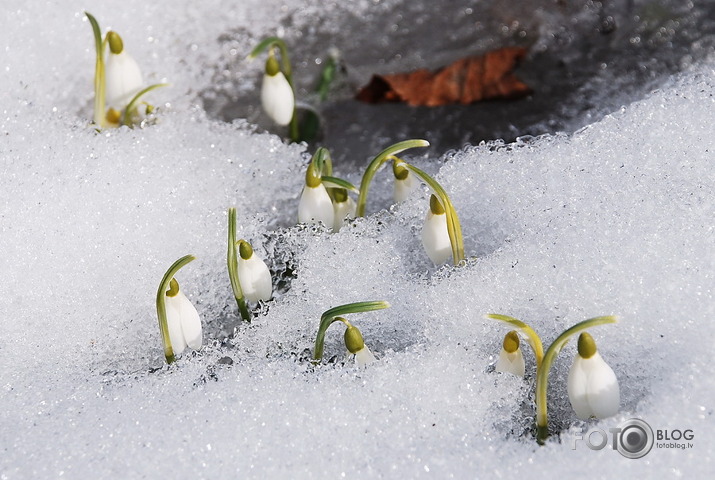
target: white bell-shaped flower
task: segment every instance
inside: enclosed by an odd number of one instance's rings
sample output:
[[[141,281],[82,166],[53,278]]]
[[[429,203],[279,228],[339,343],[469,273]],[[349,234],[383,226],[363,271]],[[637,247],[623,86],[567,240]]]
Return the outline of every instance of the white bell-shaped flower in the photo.
[[[447,227],[447,222],[445,210],[435,195],[432,195],[430,199],[430,208],[427,214],[422,231],[422,242],[426,252],[431,260],[438,265],[443,263],[449,259],[452,252],[450,240]]]
[[[406,168],[397,162],[393,162],[394,183],[393,186],[393,198],[396,203],[402,202],[406,200],[414,189],[419,185],[419,182],[414,174],[413,174]]]
[[[142,89],[143,83],[141,71],[136,61],[124,50],[122,41],[120,36],[114,32],[110,31],[107,35],[110,51],[106,62],[105,71],[105,95],[107,107],[120,111],[124,110],[136,94]]]
[[[242,239],[239,244],[238,274],[239,280],[244,297],[248,300],[254,302],[261,300],[266,301],[270,299],[272,295],[272,281],[269,269],[264,262],[253,250],[251,245]]]
[[[503,347],[500,353],[499,358],[494,369],[498,372],[508,372],[520,377],[523,377],[525,373],[525,364],[522,352],[520,348],[520,342],[518,334],[514,331],[510,331],[505,337],[503,343]]]
[[[377,360],[364,342],[361,332],[355,327],[347,323],[347,328],[344,335],[345,344],[350,354],[354,354],[358,366],[361,367],[370,363],[377,361]]]
[[[594,339],[587,333],[582,333],[578,340],[578,353],[575,358],[568,375],[568,393],[571,404],[577,416],[581,419],[585,420],[593,416],[600,419],[609,417],[618,413],[620,402],[619,384],[615,374],[598,353]]]
[[[345,189],[334,189],[334,201],[333,205],[334,209],[334,218],[333,231],[338,232],[346,219],[355,217],[356,207],[355,201],[350,197]]]
[[[310,165],[307,170],[306,175],[306,181],[301,196],[298,209],[298,223],[322,223],[329,228],[333,228],[335,221],[335,214],[332,201],[327,191],[320,178],[316,173],[314,165]]]
[[[200,350],[202,343],[202,329],[200,317],[196,309],[188,298],[180,291],[178,283],[172,278],[169,288],[166,293],[165,306],[170,340],[172,345],[173,353],[177,355],[181,354],[187,346],[194,350]]]
[[[277,124],[281,126],[288,125],[292,119],[295,107],[295,102],[294,93],[292,88],[284,74],[280,69],[279,65],[272,52],[266,62],[265,72],[261,90],[261,101],[264,110],[271,119]]]

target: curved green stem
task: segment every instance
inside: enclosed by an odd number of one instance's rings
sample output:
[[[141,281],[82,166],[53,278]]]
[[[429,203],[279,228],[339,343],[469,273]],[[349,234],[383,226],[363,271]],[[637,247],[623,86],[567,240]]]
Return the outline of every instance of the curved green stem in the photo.
[[[105,118],[105,110],[106,106],[105,97],[105,71],[103,58],[104,44],[102,40],[101,31],[97,21],[94,16],[87,12],[85,13],[92,27],[95,42],[96,58],[94,84],[95,95],[94,102],[94,122],[97,127],[101,128],[106,125]]]
[[[383,309],[390,307],[389,303],[385,301],[366,301],[347,304],[332,308],[326,311],[322,314],[320,323],[315,342],[313,358],[314,362],[318,362],[322,359],[324,348],[324,340],[326,332],[329,326],[336,321],[338,321],[337,317],[353,313],[365,312]]]
[[[322,182],[327,188],[342,188],[355,193],[359,194],[359,189],[352,184],[348,181],[337,177],[325,176],[320,177]]]
[[[251,317],[247,307],[240,283],[238,273],[238,258],[236,252],[236,209],[232,206],[228,211],[228,238],[227,265],[230,281],[240,314],[244,321],[251,322]]]
[[[155,89],[163,87],[170,85],[166,83],[160,83],[158,84],[154,84],[147,87],[138,92],[131,100],[124,110],[122,121],[122,125],[130,125],[131,122],[130,119],[132,111],[135,107],[135,105],[143,95]]]
[[[420,169],[403,161],[399,163],[419,177],[430,187],[440,200],[445,210],[447,223],[447,228],[453,255],[453,261],[454,265],[459,265],[464,259],[464,247],[461,227],[457,213],[448,195],[441,185],[429,175]]]
[[[549,372],[558,354],[571,337],[589,328],[604,324],[613,323],[617,322],[617,317],[613,316],[602,316],[583,321],[573,326],[565,331],[550,345],[545,354],[541,367],[537,369],[536,390],[536,403],[537,413],[536,417],[537,429],[537,442],[542,445],[548,437],[547,389]]]
[[[162,338],[164,352],[167,363],[171,364],[175,359],[169,333],[165,299],[166,293],[169,287],[169,283],[181,268],[195,259],[193,255],[187,255],[174,262],[164,275],[158,289],[156,299],[156,304],[159,326]]]
[[[356,217],[365,216],[365,212],[367,197],[369,186],[375,174],[384,163],[390,159],[390,157],[410,148],[422,147],[426,147],[430,145],[428,141],[420,139],[412,139],[397,143],[387,148],[378,154],[371,162],[363,175],[360,187],[360,193],[357,200]]]
[[[513,317],[499,314],[490,314],[485,314],[485,318],[499,320],[517,328],[527,336],[528,342],[533,350],[535,355],[537,371],[539,370],[544,356],[543,345],[541,340],[537,333],[527,324]]]

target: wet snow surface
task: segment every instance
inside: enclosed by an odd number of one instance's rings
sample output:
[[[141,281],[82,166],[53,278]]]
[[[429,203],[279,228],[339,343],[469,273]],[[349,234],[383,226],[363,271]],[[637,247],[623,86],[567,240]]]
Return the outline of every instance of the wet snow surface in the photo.
[[[3,4],[0,157],[0,478],[222,478],[366,478],[568,476],[579,470],[588,479],[660,474],[665,477],[706,478],[713,474],[712,319],[715,315],[715,176],[713,172],[715,89],[710,2],[528,2],[512,14],[503,2],[442,2],[440,8],[397,1],[318,2],[180,2],[165,4],[128,1],[121,12],[108,3],[10,1]],[[468,260],[462,268],[433,267],[422,250],[418,236],[428,202],[427,190],[419,190],[403,205],[390,206],[390,170],[381,171],[370,193],[368,216],[334,234],[294,225],[308,148],[281,142],[255,108],[262,60],[248,64],[242,59],[261,38],[278,33],[296,45],[293,54],[301,89],[309,89],[323,45],[342,49],[351,81],[376,73],[438,66],[471,52],[524,41],[532,50],[522,74],[538,93],[521,105],[539,104],[538,92],[558,99],[557,73],[534,68],[540,58],[560,66],[573,81],[558,106],[530,108],[498,102],[440,113],[392,105],[382,121],[376,106],[356,106],[354,128],[336,136],[336,126],[350,122],[351,103],[345,95],[326,107],[326,146],[357,145],[364,149],[351,160],[336,154],[335,172],[358,184],[365,159],[394,141],[420,135],[435,145],[407,156],[445,185],[460,215]],[[482,316],[490,311],[512,315],[530,323],[548,344],[564,329],[586,318],[615,313],[621,322],[590,330],[621,383],[622,408],[617,417],[586,423],[578,421],[567,402],[566,377],[575,349],[573,342],[564,349],[550,374],[549,411],[553,436],[543,448],[533,440],[533,373],[523,380],[492,372],[506,328]],[[173,86],[153,92],[149,98],[161,108],[157,125],[97,133],[90,128],[94,47],[84,8],[124,37],[125,46],[143,67],[147,83],[168,80]],[[189,252],[199,257],[177,276],[204,320],[204,349],[167,366],[163,362],[154,302],[157,285],[170,263]],[[273,271],[278,290],[250,326],[239,323],[225,267],[227,207],[238,208],[238,236],[249,240]],[[692,449],[654,448],[645,458],[629,460],[609,448],[594,452],[578,439],[582,427],[610,429],[633,417],[647,421],[656,430],[693,430]],[[360,370],[344,358],[341,326],[327,331],[324,362],[317,367],[308,362],[321,312],[336,305],[361,300],[388,300],[391,309],[350,316],[380,361]],[[470,111],[498,112],[493,127],[482,129],[460,119]],[[584,54],[600,66],[584,73]],[[231,108],[247,119],[226,123]],[[533,372],[533,356],[526,346],[527,372]],[[442,44],[432,39],[441,31],[451,33]],[[488,143],[459,149],[461,142]]]

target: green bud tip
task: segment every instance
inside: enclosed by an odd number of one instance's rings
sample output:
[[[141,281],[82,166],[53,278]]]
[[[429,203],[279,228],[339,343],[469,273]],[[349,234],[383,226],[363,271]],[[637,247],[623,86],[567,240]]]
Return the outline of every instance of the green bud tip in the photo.
[[[348,325],[344,335],[345,344],[347,348],[350,353],[354,354],[358,352],[364,348],[364,341],[361,333],[358,328],[351,325]]]
[[[311,163],[308,168],[306,172],[305,183],[307,187],[316,188],[322,183],[321,178],[318,173],[317,169],[313,163]]]
[[[170,282],[170,287],[168,291],[166,293],[167,296],[171,297],[175,297],[179,292],[179,285],[177,281],[173,278],[172,278]]]
[[[120,54],[123,50],[123,42],[119,34],[113,31],[109,31],[107,34],[107,38],[109,45],[111,53],[116,54]]]
[[[520,340],[518,335],[516,331],[511,331],[506,334],[504,338],[503,345],[504,350],[508,353],[512,353],[516,352],[519,348],[520,344]]]
[[[398,162],[393,162],[393,173],[396,179],[401,180],[405,180],[409,174],[409,170],[402,164]]]
[[[596,344],[593,338],[590,334],[585,332],[581,333],[578,339],[578,355],[585,359],[591,358],[597,351]]]
[[[270,76],[276,76],[280,71],[280,66],[271,49],[271,51],[266,61],[265,69],[265,73]]]
[[[237,242],[239,246],[239,251],[240,255],[243,260],[248,260],[252,257],[253,253],[253,250],[251,244],[244,240],[239,240],[239,242]]]
[[[432,194],[430,198],[430,208],[431,212],[435,215],[438,215],[445,214],[445,210],[438,198],[438,197],[433,194]]]
[[[333,192],[333,196],[335,203],[342,203],[347,201],[348,199],[348,193],[346,189],[344,188],[335,188],[331,191]]]

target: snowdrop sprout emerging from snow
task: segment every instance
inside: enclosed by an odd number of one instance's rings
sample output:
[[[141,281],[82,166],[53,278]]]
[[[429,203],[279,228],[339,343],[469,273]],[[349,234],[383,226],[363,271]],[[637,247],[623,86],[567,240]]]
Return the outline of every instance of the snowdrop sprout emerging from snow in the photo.
[[[618,413],[620,405],[620,396],[618,380],[614,372],[602,358],[597,350],[595,342],[589,334],[585,332],[578,337],[578,350],[568,374],[568,393],[571,404],[578,417],[585,420],[593,416],[600,419],[610,417]]]

